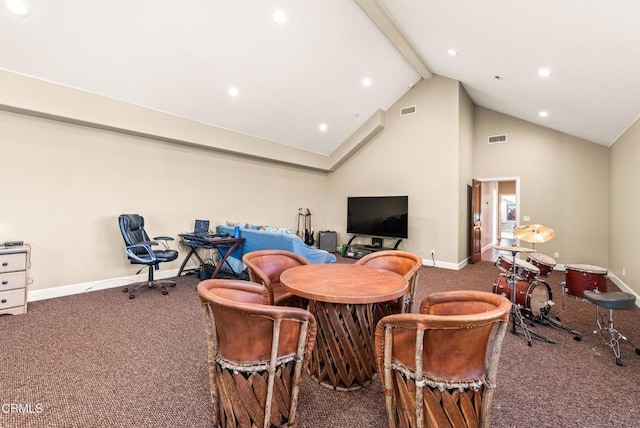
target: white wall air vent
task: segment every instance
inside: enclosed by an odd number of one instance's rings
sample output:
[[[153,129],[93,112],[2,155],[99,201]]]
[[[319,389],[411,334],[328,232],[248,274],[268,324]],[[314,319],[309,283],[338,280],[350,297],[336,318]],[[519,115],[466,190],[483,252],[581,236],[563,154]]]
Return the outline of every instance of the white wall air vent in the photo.
[[[508,136],[505,134],[500,135],[488,136],[488,144],[495,144],[507,142],[507,137]]]
[[[400,112],[400,116],[404,116],[416,113],[416,105],[412,106],[401,108]]]

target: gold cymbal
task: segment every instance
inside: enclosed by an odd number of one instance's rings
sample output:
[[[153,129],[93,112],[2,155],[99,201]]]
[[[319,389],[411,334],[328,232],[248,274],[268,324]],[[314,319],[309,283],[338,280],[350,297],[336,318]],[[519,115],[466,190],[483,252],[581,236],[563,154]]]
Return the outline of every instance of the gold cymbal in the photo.
[[[537,224],[528,224],[519,226],[514,229],[514,236],[517,238],[526,242],[535,243],[541,243],[546,242],[550,240],[554,237],[554,233],[553,229],[543,225]]]
[[[536,251],[535,249],[531,248],[512,246],[494,246],[494,248],[499,250],[512,252],[517,252],[532,253]]]

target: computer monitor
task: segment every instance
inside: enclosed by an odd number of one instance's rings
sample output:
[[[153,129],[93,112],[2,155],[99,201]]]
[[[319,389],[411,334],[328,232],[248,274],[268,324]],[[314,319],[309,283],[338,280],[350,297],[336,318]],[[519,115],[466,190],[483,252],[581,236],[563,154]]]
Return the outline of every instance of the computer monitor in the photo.
[[[208,220],[195,220],[194,233],[195,234],[205,235],[209,233],[209,229],[210,221]]]

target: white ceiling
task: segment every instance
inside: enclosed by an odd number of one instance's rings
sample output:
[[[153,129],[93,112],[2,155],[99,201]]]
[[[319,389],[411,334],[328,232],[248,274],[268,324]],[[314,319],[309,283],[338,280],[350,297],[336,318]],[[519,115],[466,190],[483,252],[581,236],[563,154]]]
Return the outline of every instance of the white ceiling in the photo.
[[[607,146],[611,145],[640,115],[640,2],[636,0],[487,0],[481,1],[459,0],[382,0],[384,5],[412,42],[433,73],[460,80],[476,104]],[[540,67],[550,67],[553,76],[545,79],[538,77],[537,72]],[[459,56],[450,57],[446,51],[451,48],[458,50]],[[550,115],[542,119],[537,113],[544,110]]]
[[[32,11],[28,18],[17,17],[0,7],[0,69],[23,74],[322,154],[330,154],[378,109],[386,110],[421,78],[355,1],[244,0],[238,1],[184,0],[180,2],[111,0],[107,2],[26,0]],[[533,1],[511,0],[379,0],[382,6],[433,73],[461,81],[476,104],[601,144],[609,146],[640,114],[640,3],[635,0],[539,0]],[[275,24],[273,14],[282,9],[288,17],[284,24]],[[553,74],[545,79],[537,76],[539,67],[549,67]],[[231,85],[240,89],[235,99],[226,92]],[[360,83],[365,76],[373,81],[369,88]],[[453,47],[460,54],[452,58],[446,52]],[[327,123],[327,132],[317,130],[320,123]],[[548,110],[548,118],[538,116],[539,110]]]

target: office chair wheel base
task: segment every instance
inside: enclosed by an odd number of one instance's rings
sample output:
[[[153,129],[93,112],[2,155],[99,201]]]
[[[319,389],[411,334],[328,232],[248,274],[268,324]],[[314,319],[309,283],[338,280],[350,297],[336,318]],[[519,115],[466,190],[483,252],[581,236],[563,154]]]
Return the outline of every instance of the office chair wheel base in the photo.
[[[635,353],[638,355],[640,355],[640,348],[635,348]]]
[[[573,337],[574,340],[579,342],[580,340],[581,342],[582,337],[577,335]]]
[[[167,295],[168,293],[168,291],[167,290],[163,290],[162,293],[163,295]]]
[[[135,296],[132,292],[129,296],[129,299],[134,299],[135,297]]]
[[[174,283],[170,284],[170,287],[175,287],[176,285],[177,284]]]
[[[616,364],[619,366],[624,366],[624,364],[622,358],[618,357],[616,359]]]
[[[127,287],[126,287],[121,291],[124,292],[125,292],[125,293],[129,291]]]

